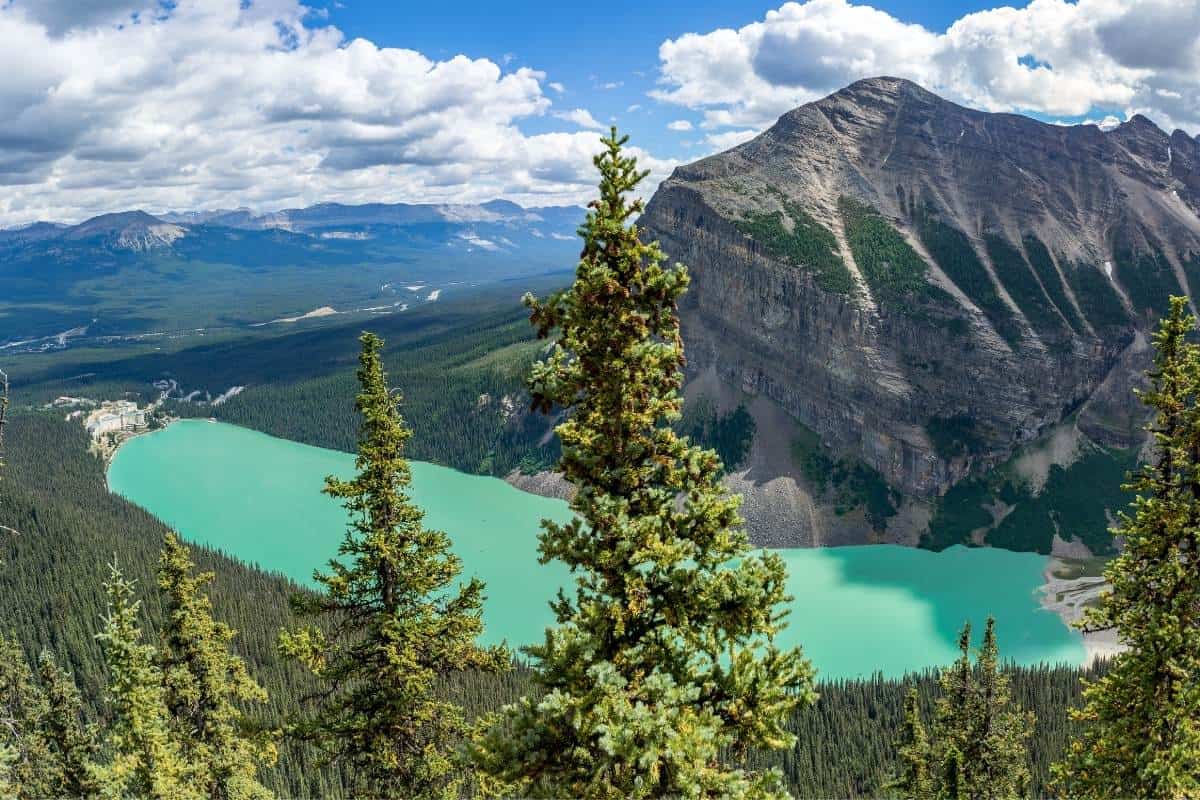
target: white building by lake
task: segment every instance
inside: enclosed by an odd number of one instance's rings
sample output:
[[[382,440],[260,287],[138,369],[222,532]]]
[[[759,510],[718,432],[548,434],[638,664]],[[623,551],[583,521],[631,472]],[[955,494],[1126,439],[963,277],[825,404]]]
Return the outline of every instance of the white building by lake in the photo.
[[[111,432],[140,428],[147,426],[146,411],[138,409],[137,404],[129,400],[103,404],[102,408],[89,415],[85,426],[90,435],[95,438]]]

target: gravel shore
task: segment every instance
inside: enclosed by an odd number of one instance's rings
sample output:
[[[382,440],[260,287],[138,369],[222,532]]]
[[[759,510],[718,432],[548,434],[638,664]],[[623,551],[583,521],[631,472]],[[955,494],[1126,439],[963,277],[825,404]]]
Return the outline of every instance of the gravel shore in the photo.
[[[1046,582],[1042,589],[1041,603],[1043,607],[1058,614],[1066,624],[1071,625],[1083,617],[1085,609],[1096,601],[1100,595],[1109,588],[1102,576],[1084,575],[1077,577],[1060,577],[1072,573],[1073,562],[1057,557],[1051,557],[1044,573]],[[1127,648],[1119,641],[1115,630],[1082,633],[1085,651],[1084,667],[1098,658],[1110,658]]]

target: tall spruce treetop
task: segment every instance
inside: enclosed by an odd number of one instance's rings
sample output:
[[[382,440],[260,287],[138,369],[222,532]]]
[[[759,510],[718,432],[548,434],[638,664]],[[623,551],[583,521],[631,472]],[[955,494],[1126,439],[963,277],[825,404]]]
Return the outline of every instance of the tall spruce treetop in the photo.
[[[956,800],[963,798],[986,800],[1005,800],[1024,796],[1029,780],[1027,740],[1034,733],[1034,714],[1013,709],[1009,678],[1001,669],[994,619],[989,617],[976,663],[971,664],[971,625],[965,624],[959,636],[960,657],[938,677],[941,693],[937,702],[932,736],[926,737],[920,714],[916,689],[911,690],[905,702],[905,720],[899,753],[899,776],[886,788],[909,800]]]
[[[43,730],[48,712],[48,703],[44,691],[35,679],[22,650],[16,642],[0,634],[0,797],[4,800],[33,800],[58,794],[61,787],[57,777],[49,745]]]
[[[898,751],[900,764],[899,775],[885,787],[890,793],[906,800],[933,800],[935,786],[930,766],[931,752],[930,743],[921,716],[918,690],[914,687],[909,689],[905,699],[901,744]]]
[[[1156,354],[1147,389],[1139,396],[1153,411],[1154,463],[1145,465],[1126,488],[1138,494],[1113,533],[1124,538],[1124,551],[1109,563],[1104,574],[1112,588],[1082,622],[1086,630],[1114,629],[1129,649],[1115,657],[1107,674],[1084,689],[1084,707],[1074,716],[1087,727],[1056,771],[1062,793],[1071,797],[1200,798],[1200,402],[1200,348],[1188,341],[1196,322],[1187,312],[1187,298],[1172,297],[1169,311],[1154,339]]]
[[[110,579],[105,585],[109,606],[103,629],[97,636],[102,645],[110,676],[108,686],[110,718],[106,727],[108,762],[97,769],[95,778],[103,798],[139,797],[154,800],[199,800],[204,796],[193,780],[194,775],[170,726],[171,716],[166,704],[161,672],[157,665],[155,647],[141,643],[142,633],[138,625],[139,603],[133,599],[133,586],[113,565]]]
[[[737,513],[740,498],[728,495],[717,485],[722,470],[716,454],[678,438],[669,425],[680,416],[683,355],[676,304],[689,282],[683,266],[666,267],[659,246],[642,242],[633,220],[643,205],[626,197],[644,177],[613,129],[595,163],[601,174],[600,190],[579,233],[585,242],[573,286],[541,303],[527,297],[539,336],[558,335],[551,355],[532,369],[531,386],[535,409],[565,408],[568,417],[556,430],[562,445],[561,472],[578,489],[570,505],[578,517],[567,525],[543,521],[541,561],[563,560],[577,576],[576,588],[552,604],[559,626],[547,631],[544,643],[527,648],[545,695],[506,708],[490,731],[477,742],[476,756],[486,771],[520,794],[561,797],[773,797],[785,794],[777,773],[754,774],[727,765],[751,747],[782,748],[794,742],[783,723],[791,710],[814,701],[813,670],[798,650],[781,651],[772,640],[783,625],[786,570],[777,555],[752,556]]]
[[[947,797],[963,796],[980,800],[998,800],[1024,796],[1029,780],[1028,759],[1028,742],[1036,721],[1033,714],[1013,708],[1009,677],[1002,671],[994,619],[989,616],[975,665],[971,669],[969,657],[970,625],[965,625],[960,640],[961,659],[944,677],[945,705],[939,705],[939,717],[934,736],[950,743],[956,765],[954,771],[947,769]],[[960,693],[964,683],[967,689],[965,694]]]
[[[202,588],[215,577],[211,572],[193,574],[195,566],[186,547],[172,533],[166,534],[157,577],[166,612],[158,658],[164,680],[165,698],[179,740],[199,788],[212,800],[259,800],[273,796],[258,780],[258,768],[275,762],[275,746],[266,732],[255,731],[240,706],[267,701],[267,694],[250,675],[243,660],[229,650],[235,631],[213,618],[211,602]]]
[[[511,658],[504,648],[481,648],[476,643],[483,630],[481,615],[484,585],[475,577],[457,586],[462,562],[451,553],[448,535],[423,527],[423,512],[409,498],[410,470],[403,451],[410,434],[399,411],[398,398],[388,386],[381,359],[382,340],[364,332],[358,374],[361,390],[354,406],[363,417],[355,477],[349,481],[327,478],[326,494],[342,499],[353,517],[339,551],[347,560],[331,560],[329,574],[315,574],[325,594],[297,598],[298,610],[323,617],[327,625],[281,635],[281,649],[311,670],[323,684],[316,716],[297,725],[296,732],[316,743],[345,770],[353,797],[457,798],[460,781],[455,755],[466,728],[461,709],[437,695],[436,687],[443,676],[466,670],[501,671],[508,668]]]

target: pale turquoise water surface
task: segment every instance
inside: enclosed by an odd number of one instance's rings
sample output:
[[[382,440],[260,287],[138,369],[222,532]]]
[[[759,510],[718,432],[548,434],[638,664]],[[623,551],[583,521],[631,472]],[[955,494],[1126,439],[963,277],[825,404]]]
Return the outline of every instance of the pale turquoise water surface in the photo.
[[[953,660],[957,630],[967,618],[980,626],[987,613],[996,615],[1003,655],[1021,663],[1083,660],[1081,638],[1038,605],[1036,592],[1046,560],[1038,555],[958,547],[939,553],[894,546],[780,550],[788,563],[794,604],[787,640],[802,644],[824,678],[850,677],[877,671],[891,676]],[[136,438],[121,447],[108,472],[111,489],[151,511],[191,540],[213,546],[239,558],[305,582],[334,553],[343,533],[344,511],[320,492],[326,474],[349,475],[353,468],[352,455],[290,442],[231,425],[183,420],[159,432]],[[413,466],[413,495],[427,513],[426,524],[449,532],[468,573],[477,574],[487,582],[487,639],[522,644],[540,640],[545,626],[553,621],[546,603],[569,576],[561,565],[539,566],[536,554],[540,518],[569,519],[566,503],[520,492],[499,479],[469,475],[418,461]]]

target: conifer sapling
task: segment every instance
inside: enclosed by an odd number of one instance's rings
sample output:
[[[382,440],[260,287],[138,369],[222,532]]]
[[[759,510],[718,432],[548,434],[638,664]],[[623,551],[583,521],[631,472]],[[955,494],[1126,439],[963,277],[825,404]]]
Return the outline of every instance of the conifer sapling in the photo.
[[[448,535],[423,527],[423,513],[408,495],[411,474],[403,452],[411,433],[399,411],[399,399],[388,386],[382,363],[382,341],[371,333],[362,334],[356,410],[363,416],[355,476],[352,480],[327,479],[326,493],[343,501],[352,518],[339,551],[343,559],[331,561],[329,572],[315,574],[323,594],[296,598],[299,611],[319,616],[324,625],[282,634],[281,652],[298,660],[317,677],[322,687],[315,715],[296,724],[293,732],[312,741],[343,768],[355,797],[456,798],[463,778],[456,751],[467,727],[460,707],[438,695],[439,681],[461,671],[497,672],[507,669],[511,659],[506,649],[479,647],[484,584],[475,577],[459,583],[461,560],[451,553]]]

